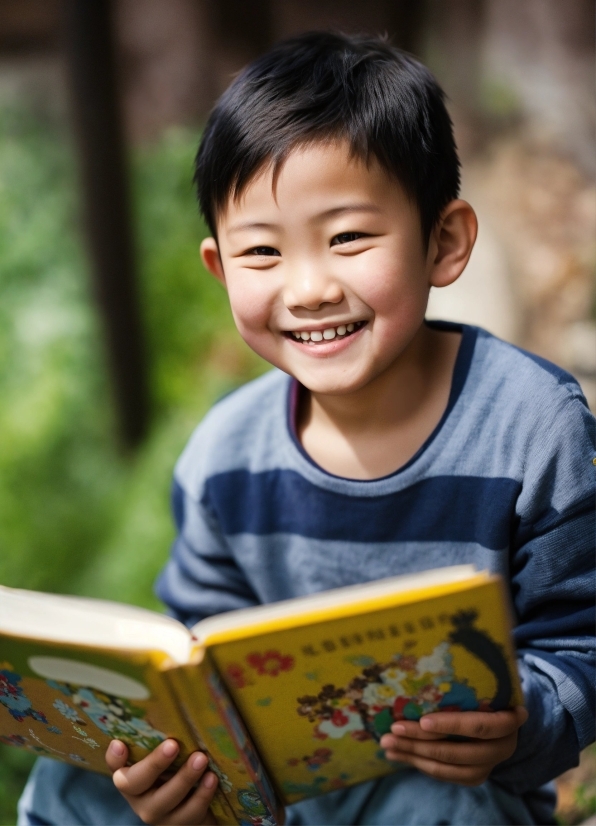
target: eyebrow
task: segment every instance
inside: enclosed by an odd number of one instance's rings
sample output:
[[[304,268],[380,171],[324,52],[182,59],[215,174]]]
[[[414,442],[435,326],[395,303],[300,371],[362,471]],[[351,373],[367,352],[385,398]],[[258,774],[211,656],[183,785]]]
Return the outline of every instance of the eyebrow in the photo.
[[[380,208],[373,204],[367,203],[356,203],[331,208],[315,216],[314,219],[317,222],[338,216],[347,213],[366,212],[379,214],[381,212]],[[275,230],[279,229],[279,225],[274,223],[246,221],[234,224],[229,228],[228,233],[235,233],[248,230],[263,229]]]
[[[367,202],[359,203],[349,204],[332,208],[316,216],[316,220],[335,217],[342,214],[346,213],[361,212],[380,213],[381,209],[375,205]]]
[[[264,222],[254,222],[249,221],[245,222],[241,222],[233,225],[228,229],[228,233],[234,233],[247,230],[260,229],[278,229],[280,225]]]

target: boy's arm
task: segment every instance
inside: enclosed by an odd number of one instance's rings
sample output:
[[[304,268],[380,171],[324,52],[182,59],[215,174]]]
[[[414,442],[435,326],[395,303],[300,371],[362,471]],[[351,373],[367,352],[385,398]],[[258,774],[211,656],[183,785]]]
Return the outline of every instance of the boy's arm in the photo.
[[[595,421],[578,391],[564,406],[544,409],[544,425],[536,434],[534,449],[529,451],[525,487],[518,500],[520,519],[514,538],[510,572],[512,594],[519,623],[514,633],[518,651],[519,667],[529,720],[520,730],[516,752],[495,770],[491,777],[519,794],[547,782],[578,763],[580,750],[593,741],[595,721],[594,552],[595,523],[594,496]]]
[[[205,503],[189,493],[175,477],[172,487],[172,507],[178,533],[173,544],[170,557],[156,584],[156,593],[175,617],[189,626],[208,616],[227,611],[259,604],[258,599],[233,557],[214,516]]]
[[[427,716],[421,724],[406,721],[391,727],[394,735],[386,735],[382,742],[390,759],[403,760],[432,776],[467,785],[482,782],[487,776],[519,795],[537,788],[578,763],[580,750],[593,741],[595,720],[594,555],[595,520],[594,509],[594,420],[579,393],[559,409],[545,409],[543,427],[537,428],[528,456],[525,485],[518,502],[520,518],[513,541],[510,572],[512,597],[519,622],[514,632],[518,653],[518,663],[528,716],[527,722],[513,712],[487,713],[439,713]],[[437,740],[453,734],[471,737],[473,742],[461,743]]]

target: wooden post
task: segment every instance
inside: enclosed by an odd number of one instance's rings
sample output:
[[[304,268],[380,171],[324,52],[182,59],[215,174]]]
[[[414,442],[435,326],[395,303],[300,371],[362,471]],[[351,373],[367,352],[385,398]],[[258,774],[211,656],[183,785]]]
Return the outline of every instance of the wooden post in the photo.
[[[136,447],[146,434],[149,420],[149,400],[141,320],[138,302],[123,133],[118,102],[110,0],[64,0],[66,49],[76,134],[80,159],[83,203],[91,262],[92,281],[104,327],[108,363],[115,399],[120,440],[127,450]]]

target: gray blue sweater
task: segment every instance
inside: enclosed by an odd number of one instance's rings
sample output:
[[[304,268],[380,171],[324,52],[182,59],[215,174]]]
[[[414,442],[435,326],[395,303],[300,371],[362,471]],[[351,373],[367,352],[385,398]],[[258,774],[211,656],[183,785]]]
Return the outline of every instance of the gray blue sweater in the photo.
[[[330,475],[311,461],[295,436],[294,415],[300,386],[286,375],[274,370],[217,403],[195,432],[176,467],[173,498],[178,534],[171,557],[159,580],[156,591],[176,616],[189,624],[211,614],[399,574],[468,562],[501,574],[509,584],[523,689],[530,716],[520,733],[516,754],[493,771],[494,784],[530,802],[540,786],[578,762],[579,751],[593,739],[595,722],[594,557],[595,421],[576,381],[566,372],[477,328],[464,326],[448,406],[435,431],[407,464],[388,477],[364,482]],[[385,782],[383,795],[392,794]]]

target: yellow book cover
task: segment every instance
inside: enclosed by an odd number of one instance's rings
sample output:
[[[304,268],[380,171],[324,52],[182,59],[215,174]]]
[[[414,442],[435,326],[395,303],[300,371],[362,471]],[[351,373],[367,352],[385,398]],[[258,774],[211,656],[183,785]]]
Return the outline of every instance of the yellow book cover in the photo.
[[[478,574],[469,581],[358,600],[357,590],[350,605],[316,607],[299,618],[277,617],[255,627],[216,631],[204,640],[285,804],[381,776],[396,770],[396,765],[386,760],[378,742],[394,721],[419,718],[426,713],[442,710],[498,710],[523,702],[515,666],[507,605],[500,578]]]
[[[132,761],[139,760],[168,736],[182,743],[178,766],[194,748],[205,750],[220,784],[212,810],[220,823],[256,823],[272,826],[281,819],[280,806],[399,770],[399,765],[386,761],[378,742],[394,720],[414,719],[436,710],[498,710],[523,702],[515,665],[507,597],[500,578],[464,565],[337,590],[207,618],[188,631],[181,623],[158,614],[112,603],[0,588],[0,741],[107,774],[103,755],[110,740],[116,737],[130,745]]]
[[[206,751],[210,767],[220,779],[211,810],[220,824],[240,823],[256,810],[265,814],[270,825],[279,820],[279,806],[247,734],[240,750],[235,749],[218,706],[219,694],[210,688],[215,675],[204,650],[197,647],[190,632],[181,623],[155,613],[115,603],[32,592],[0,587],[0,742],[104,774],[110,774],[103,755],[114,737],[129,745],[131,763],[140,760],[167,738],[175,738],[182,748],[172,768],[180,766],[194,749]],[[253,771],[252,764],[258,764],[259,771]]]

